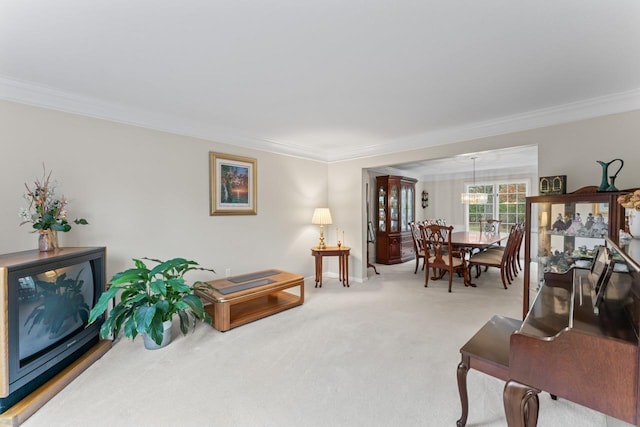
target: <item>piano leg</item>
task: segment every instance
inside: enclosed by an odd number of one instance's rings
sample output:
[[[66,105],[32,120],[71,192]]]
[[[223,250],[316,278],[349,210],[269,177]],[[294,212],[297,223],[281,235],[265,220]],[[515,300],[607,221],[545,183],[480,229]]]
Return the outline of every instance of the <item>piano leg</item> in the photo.
[[[540,390],[522,384],[510,379],[506,384],[504,389],[503,398],[508,427],[535,427],[537,424],[539,405],[538,394]]]
[[[469,358],[463,356],[463,359],[460,363],[457,368],[457,379],[462,410],[462,414],[459,420],[457,420],[456,425],[458,427],[463,427],[466,425],[468,413],[468,404],[467,383],[466,379],[469,368]]]

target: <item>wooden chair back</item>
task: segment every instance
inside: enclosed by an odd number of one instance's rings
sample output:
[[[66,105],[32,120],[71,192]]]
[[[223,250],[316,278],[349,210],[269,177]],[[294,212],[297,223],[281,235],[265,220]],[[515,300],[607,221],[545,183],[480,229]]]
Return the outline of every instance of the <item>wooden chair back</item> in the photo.
[[[420,259],[423,259],[423,269],[425,268],[426,262],[426,250],[425,246],[420,229],[420,225],[415,222],[410,222],[409,225],[412,234],[412,238],[415,252],[416,256],[416,264],[414,274],[416,274],[420,263]]]
[[[480,219],[479,224],[480,222],[480,230],[483,232],[493,234],[497,233],[500,231],[500,227],[502,222],[502,220],[496,219]]]
[[[454,226],[445,226],[434,224],[420,226],[423,241],[427,252],[425,280],[425,287],[428,287],[429,269],[432,269],[434,273],[433,279],[441,278],[445,273],[449,272],[449,292],[451,292],[452,282],[452,277],[454,272],[461,272],[465,279],[465,285],[467,281],[464,252],[454,251],[451,241],[451,234],[453,230]]]
[[[520,238],[520,234],[524,229],[521,225],[517,224],[511,227],[507,241],[504,248],[492,249],[479,253],[470,257],[469,262],[469,271],[474,265],[476,268],[476,277],[480,276],[480,266],[500,268],[503,287],[507,290],[507,284],[511,284],[514,275],[513,268],[515,257],[517,253],[517,244]]]

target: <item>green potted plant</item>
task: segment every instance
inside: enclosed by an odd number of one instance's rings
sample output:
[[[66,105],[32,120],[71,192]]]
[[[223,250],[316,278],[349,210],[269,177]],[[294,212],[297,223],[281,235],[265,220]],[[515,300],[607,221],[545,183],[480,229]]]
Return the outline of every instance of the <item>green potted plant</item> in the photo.
[[[192,286],[186,283],[184,276],[188,271],[199,270],[215,272],[214,270],[199,267],[196,262],[182,258],[176,258],[165,261],[147,258],[142,258],[157,263],[154,268],[150,268],[141,259],[133,259],[135,267],[115,274],[111,280],[108,288],[90,312],[89,325],[106,311],[109,302],[120,293],[120,298],[109,313],[101,328],[100,334],[103,339],[111,334],[115,339],[121,330],[126,337],[133,339],[142,333],[147,348],[151,349],[163,347],[170,342],[170,326],[175,315],[179,316],[181,332],[186,336],[191,323],[195,329],[197,319],[211,323],[211,319],[204,309],[203,301],[194,293],[198,289],[211,289],[210,285],[198,280]]]

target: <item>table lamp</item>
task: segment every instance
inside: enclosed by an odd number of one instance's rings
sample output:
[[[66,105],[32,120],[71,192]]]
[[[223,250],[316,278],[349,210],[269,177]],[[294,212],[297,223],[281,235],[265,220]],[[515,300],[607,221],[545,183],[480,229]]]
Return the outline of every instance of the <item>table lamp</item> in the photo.
[[[324,225],[332,224],[332,220],[331,215],[329,208],[316,208],[313,215],[312,220],[312,224],[316,224],[320,225],[320,238],[318,246],[319,249],[325,249],[326,247],[324,237]]]

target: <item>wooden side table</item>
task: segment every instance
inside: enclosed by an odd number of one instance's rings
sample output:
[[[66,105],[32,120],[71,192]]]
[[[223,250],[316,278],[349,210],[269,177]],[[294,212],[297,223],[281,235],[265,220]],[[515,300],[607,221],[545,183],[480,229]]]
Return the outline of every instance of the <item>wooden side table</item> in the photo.
[[[348,272],[348,262],[351,248],[343,246],[328,246],[323,249],[317,247],[311,248],[311,253],[315,258],[315,287],[322,287],[322,275],[323,269],[322,262],[322,258],[326,256],[339,256],[339,280],[342,282],[343,286],[349,287]]]

